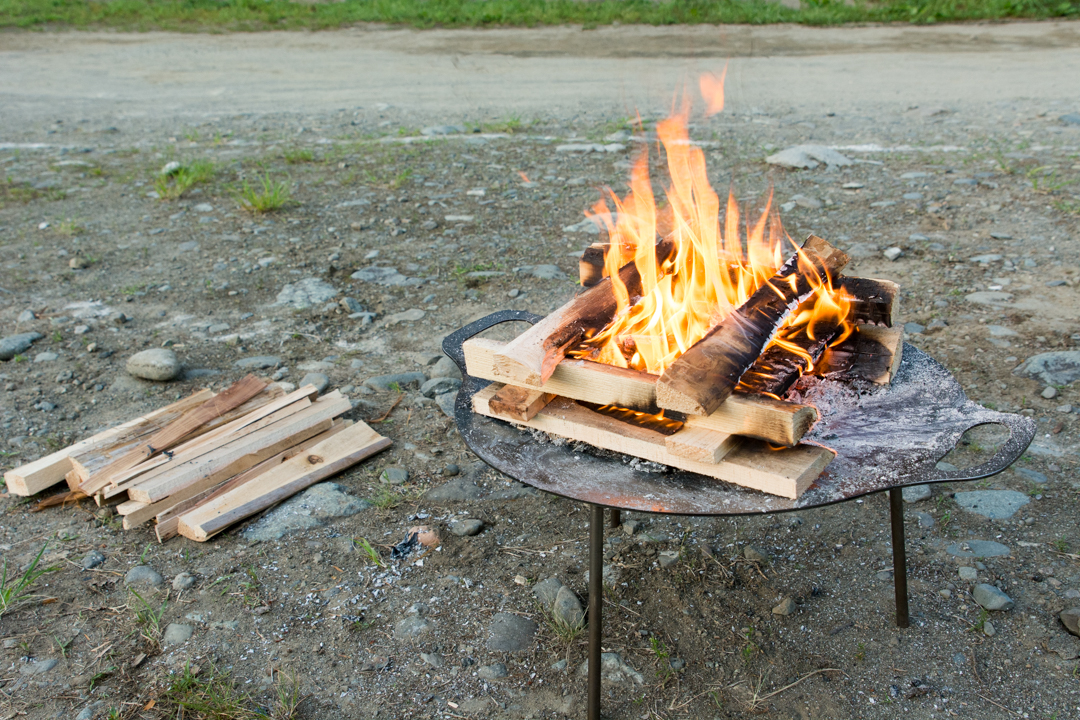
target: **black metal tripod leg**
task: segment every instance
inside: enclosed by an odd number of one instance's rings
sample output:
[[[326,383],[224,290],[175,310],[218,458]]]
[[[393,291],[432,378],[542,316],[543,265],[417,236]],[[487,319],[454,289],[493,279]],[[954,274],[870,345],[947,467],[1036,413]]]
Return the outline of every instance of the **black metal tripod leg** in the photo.
[[[892,536],[894,582],[896,613],[896,625],[902,628],[909,627],[909,611],[908,600],[904,516],[902,488],[891,488],[889,492],[891,526]]]
[[[588,684],[588,720],[600,720],[601,712],[601,662],[602,606],[603,586],[602,581],[603,565],[604,514],[602,505],[591,505],[589,559],[590,576],[589,581],[589,598],[588,623],[589,627]]]

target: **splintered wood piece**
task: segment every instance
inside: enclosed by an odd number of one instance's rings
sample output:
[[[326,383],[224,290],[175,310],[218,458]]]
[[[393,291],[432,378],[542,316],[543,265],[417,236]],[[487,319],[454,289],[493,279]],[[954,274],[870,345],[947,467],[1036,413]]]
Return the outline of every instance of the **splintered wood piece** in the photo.
[[[605,254],[610,245],[606,243],[594,243],[585,249],[579,261],[579,276],[580,284],[585,287],[591,287],[602,281],[605,261]]]
[[[698,427],[685,427],[673,435],[667,436],[665,442],[667,450],[674,455],[701,462],[714,464],[719,462],[735,448],[739,442],[737,436]]]
[[[879,384],[889,384],[899,369],[903,350],[903,327],[884,328],[866,325],[858,327],[856,332],[839,344],[826,350],[816,368],[814,373],[830,379],[847,380],[858,378]]]
[[[555,394],[543,392],[539,390],[506,385],[491,399],[491,406],[494,412],[504,416],[519,419],[523,421],[531,419],[536,413],[555,397]]]
[[[227,492],[180,517],[179,532],[186,537],[198,541],[205,541],[230,525],[265,509],[317,482],[338,473],[389,446],[391,441],[377,433],[362,421],[357,423],[260,475],[257,479]]]
[[[556,367],[565,356],[567,350],[585,338],[587,332],[601,329],[610,322],[617,308],[616,298],[611,289],[611,278],[604,278],[524,332],[500,350],[495,357],[495,367],[501,381],[520,386],[539,387],[550,378]],[[619,276],[632,298],[642,292],[640,275],[634,262],[628,262],[619,271]],[[655,252],[659,262],[668,257],[675,249],[674,240],[666,239],[657,243]]]
[[[743,375],[738,387],[748,393],[770,394],[782,398],[807,369],[807,357],[814,368],[830,343],[844,330],[840,318],[834,318],[813,323],[813,338],[807,331],[807,326],[784,337],[784,344],[772,343]],[[798,348],[800,352],[795,352],[792,347]]]
[[[746,440],[718,463],[706,463],[675,455],[666,448],[666,436],[656,431],[630,424],[585,408],[565,398],[556,398],[528,422],[513,421],[493,414],[489,405],[490,399],[499,388],[497,383],[474,394],[473,405],[475,412],[617,452],[623,453],[780,496],[795,499],[813,484],[814,480],[835,456],[832,452],[819,446],[803,445],[781,450],[771,450],[767,444],[758,441]]]
[[[691,347],[662,374],[657,383],[657,403],[662,408],[695,415],[710,415],[729,397],[743,374],[757,359],[787,317],[813,293],[813,287],[804,274],[812,267],[819,281],[838,276],[848,259],[846,255],[819,237],[811,235],[798,253],[794,255],[738,309],[722,321]]]
[[[613,405],[652,414],[659,412],[656,402],[656,376],[630,369],[625,369],[584,360],[564,359],[556,368],[549,380],[536,390],[599,405]],[[723,433],[758,438],[778,445],[789,446],[796,445],[817,419],[817,411],[811,406],[783,402],[764,396],[735,393],[709,416],[687,416],[686,425],[710,429]],[[505,343],[485,338],[473,338],[463,343],[468,375],[482,379],[500,382],[494,367],[494,355]]]
[[[50,496],[37,503],[30,511],[37,512],[47,508],[70,503],[75,503],[89,496],[76,489]]]
[[[215,396],[212,391],[203,389],[182,400],[101,432],[49,455],[6,472],[4,478],[9,493],[27,497],[64,480],[73,467],[70,459],[71,455],[90,452],[96,449],[108,447],[128,436],[138,437],[152,433],[181,415],[188,409],[204,402]]]
[[[852,321],[858,324],[878,325],[892,327],[894,315],[898,309],[899,297],[899,286],[893,281],[846,276],[834,281],[833,288],[842,292],[850,304],[850,316]]]
[[[255,432],[225,443],[204,454],[175,466],[167,465],[152,471],[154,475],[126,488],[130,498],[147,503],[154,503],[198,482],[215,479],[211,484],[222,481],[312,436],[328,430],[332,425],[332,418],[351,410],[351,403],[336,391],[317,400],[311,407],[288,416]]]

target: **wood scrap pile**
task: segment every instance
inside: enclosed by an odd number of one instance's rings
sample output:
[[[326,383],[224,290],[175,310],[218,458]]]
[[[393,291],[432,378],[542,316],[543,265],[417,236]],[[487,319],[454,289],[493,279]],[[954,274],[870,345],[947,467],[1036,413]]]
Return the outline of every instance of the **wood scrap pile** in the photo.
[[[319,397],[315,386],[306,386],[286,394],[277,384],[249,375],[218,394],[203,389],[170,405],[110,429],[4,474],[10,493],[29,496],[66,480],[69,490],[66,499],[92,497],[100,504],[115,503],[126,530],[155,520],[158,539],[164,541],[178,534],[203,542],[225,528],[359,462],[392,444],[365,424],[341,418],[352,405],[338,390]]]

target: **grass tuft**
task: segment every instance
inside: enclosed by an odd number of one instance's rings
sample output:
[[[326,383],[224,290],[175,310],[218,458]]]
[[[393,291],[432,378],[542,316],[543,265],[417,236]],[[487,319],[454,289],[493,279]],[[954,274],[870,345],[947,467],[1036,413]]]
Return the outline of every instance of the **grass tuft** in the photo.
[[[242,208],[254,214],[261,214],[271,212],[282,208],[291,202],[291,194],[287,182],[272,180],[268,172],[253,186],[245,179],[241,187],[233,192]]]
[[[208,183],[213,177],[215,173],[215,168],[212,162],[207,160],[198,160],[182,166],[175,171],[167,174],[157,174],[154,179],[154,188],[161,199],[178,199],[189,190],[197,185]]]
[[[30,588],[39,577],[53,570],[53,567],[37,569],[41,559],[47,547],[47,542],[37,554],[24,573],[20,576],[9,575],[9,567],[5,557],[2,571],[0,571],[0,617],[33,597],[29,592]]]

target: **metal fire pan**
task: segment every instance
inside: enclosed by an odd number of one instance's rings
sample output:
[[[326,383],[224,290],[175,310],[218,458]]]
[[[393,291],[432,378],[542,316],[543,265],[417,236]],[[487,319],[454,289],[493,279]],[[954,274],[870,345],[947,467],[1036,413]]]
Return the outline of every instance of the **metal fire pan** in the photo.
[[[1034,437],[1035,424],[1030,418],[993,411],[968,400],[959,384],[945,368],[913,345],[904,344],[902,365],[890,385],[834,405],[803,440],[833,448],[838,455],[799,500],[781,498],[677,469],[658,473],[630,466],[630,458],[569,443],[556,444],[539,440],[530,432],[472,412],[472,397],[489,382],[468,376],[463,353],[464,341],[502,322],[517,321],[536,323],[542,318],[526,311],[499,311],[462,328],[443,339],[443,351],[461,368],[464,380],[455,405],[455,422],[468,447],[484,462],[510,477],[547,492],[588,503],[636,511],[692,515],[734,515],[797,510],[836,503],[883,490],[917,484],[976,480],[998,474],[1021,456]],[[1009,437],[988,461],[976,466],[946,472],[936,469],[937,462],[952,449],[967,430],[983,424],[998,424],[1009,430]]]

